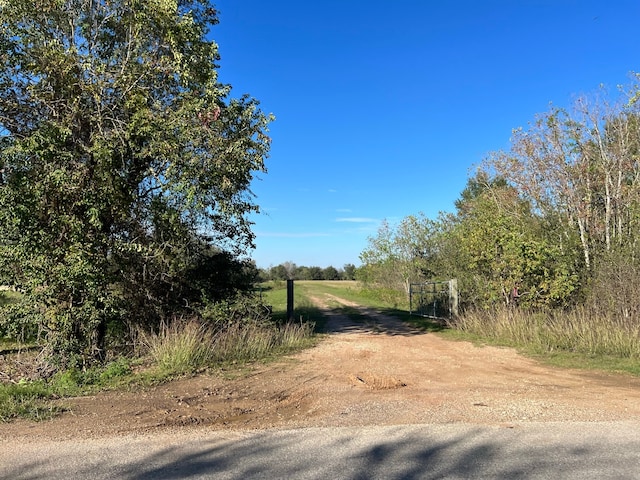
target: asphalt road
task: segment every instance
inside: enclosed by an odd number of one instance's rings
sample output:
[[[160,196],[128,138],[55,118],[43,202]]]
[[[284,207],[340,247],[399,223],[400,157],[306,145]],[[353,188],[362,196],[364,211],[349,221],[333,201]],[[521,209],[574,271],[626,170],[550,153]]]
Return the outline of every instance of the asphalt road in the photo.
[[[37,479],[132,479],[350,479],[515,479],[640,479],[640,421],[608,423],[527,423],[494,427],[463,424],[344,428],[309,428],[297,430],[273,430],[246,432],[203,430],[144,436],[111,437],[101,439],[19,443],[6,438],[0,439],[0,478],[16,480]]]

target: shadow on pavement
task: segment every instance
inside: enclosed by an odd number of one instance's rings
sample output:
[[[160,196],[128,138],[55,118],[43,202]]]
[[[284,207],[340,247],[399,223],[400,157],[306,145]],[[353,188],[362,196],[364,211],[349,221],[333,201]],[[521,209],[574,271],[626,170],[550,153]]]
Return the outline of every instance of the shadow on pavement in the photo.
[[[640,440],[632,434],[617,436],[615,425],[610,425],[602,437],[597,425],[590,426],[570,424],[568,433],[562,424],[539,425],[513,428],[461,425],[428,425],[346,428],[316,428],[300,430],[252,432],[210,432],[189,436],[112,439],[106,446],[100,439],[86,442],[62,442],[56,450],[38,449],[35,444],[20,452],[24,460],[14,458],[0,466],[1,478],[22,479],[98,479],[116,478],[133,480],[200,479],[214,478],[224,480],[271,479],[402,479],[406,480],[456,478],[510,479],[519,478],[536,479],[633,478],[640,469],[639,449]]]

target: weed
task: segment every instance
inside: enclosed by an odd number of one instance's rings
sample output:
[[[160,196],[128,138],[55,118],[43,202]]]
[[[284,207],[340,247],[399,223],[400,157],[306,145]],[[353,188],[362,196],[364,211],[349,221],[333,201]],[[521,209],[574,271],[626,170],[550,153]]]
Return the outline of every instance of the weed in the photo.
[[[156,334],[142,334],[143,341],[146,345],[149,353],[159,369],[173,373],[184,373],[196,371],[211,362],[212,356],[212,348],[214,336],[212,329],[206,325],[201,324],[194,320],[189,321],[174,321],[171,325],[165,326]]]
[[[36,382],[22,382],[15,384],[0,384],[0,422],[5,422],[20,417],[35,420],[42,420],[50,418],[62,409],[52,404],[49,400],[55,397],[48,386],[42,381]]]
[[[581,358],[583,363],[593,366],[599,364],[603,367],[628,371],[637,370],[637,361],[640,357],[640,325],[630,320],[597,315],[584,308],[578,308],[568,311],[542,313],[516,309],[501,308],[494,310],[479,310],[467,312],[456,321],[455,328],[461,332],[468,334],[473,338],[479,338],[495,343],[508,345],[523,349],[530,353],[552,359],[557,363],[563,358],[569,363],[575,363],[575,358]]]
[[[58,372],[47,380],[42,379],[34,380],[23,379],[15,381],[0,383],[0,423],[20,417],[35,420],[41,420],[51,418],[64,409],[51,401],[63,397],[83,395],[100,390],[107,390],[131,381],[131,363],[129,359],[120,358],[102,367],[97,367],[83,371],[79,369],[70,369]]]

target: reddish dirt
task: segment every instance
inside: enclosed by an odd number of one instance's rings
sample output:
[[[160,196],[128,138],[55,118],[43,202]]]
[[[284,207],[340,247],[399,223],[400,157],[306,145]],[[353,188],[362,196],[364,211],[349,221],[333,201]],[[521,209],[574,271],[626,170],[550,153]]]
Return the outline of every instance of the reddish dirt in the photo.
[[[362,308],[371,320],[365,324],[357,324],[327,309],[329,334],[315,347],[268,365],[257,365],[247,374],[231,378],[214,375],[203,375],[136,392],[108,392],[92,396],[63,400],[69,411],[50,421],[40,422],[17,421],[0,426],[0,437],[6,439],[83,438],[190,428],[235,429],[296,428],[312,426],[378,425],[461,422],[510,426],[520,422],[608,421],[640,419],[640,377],[553,368],[520,356],[513,349],[475,346],[470,343],[444,340],[435,334],[415,331],[393,319]],[[314,298],[321,307],[330,301],[358,307],[335,297]]]

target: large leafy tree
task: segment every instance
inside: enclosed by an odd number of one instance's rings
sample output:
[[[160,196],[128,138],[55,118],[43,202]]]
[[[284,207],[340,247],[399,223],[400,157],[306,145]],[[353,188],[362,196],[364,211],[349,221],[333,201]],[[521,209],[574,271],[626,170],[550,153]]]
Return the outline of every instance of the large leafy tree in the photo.
[[[590,271],[598,261],[598,256],[604,252],[608,254],[620,247],[627,249],[629,243],[634,243],[638,224],[638,209],[640,168],[637,161],[640,144],[639,112],[637,104],[628,104],[624,99],[613,105],[601,98],[591,102],[588,98],[579,98],[571,110],[555,109],[540,116],[526,129],[519,129],[514,132],[511,149],[506,152],[496,152],[489,157],[485,165],[488,169],[498,172],[540,211],[547,215],[554,215],[561,222],[567,235],[578,232],[586,268]]]
[[[584,292],[591,296],[591,302],[626,315],[635,309],[630,291],[638,291],[638,282],[635,274],[640,256],[638,230],[640,218],[640,165],[638,161],[640,149],[640,105],[634,101],[628,102],[629,95],[620,95],[613,101],[607,99],[608,95],[579,98],[570,109],[554,109],[538,117],[527,129],[515,130],[510,151],[491,154],[484,166],[486,171],[496,172],[518,191],[521,197],[529,201],[537,212],[545,217],[555,235],[554,243],[564,255],[572,251],[577,237],[582,253],[582,261],[578,263]],[[632,89],[638,91],[637,83]]]
[[[270,142],[265,130],[270,118],[262,113],[252,98],[229,99],[230,87],[217,81],[218,47],[208,36],[210,28],[218,22],[215,8],[206,0],[0,0],[0,244],[4,279],[22,287],[26,296],[19,318],[32,318],[46,334],[52,351],[61,362],[103,356],[105,330],[110,318],[153,320],[166,316],[169,303],[190,303],[179,297],[186,273],[217,252],[242,253],[254,240],[246,214],[258,210],[248,186],[256,172],[262,171]]]
[[[491,178],[481,171],[471,179],[457,202],[458,212],[445,239],[450,255],[450,270],[460,279],[466,302],[479,306],[500,303],[509,304],[513,300],[512,293],[514,287],[526,294],[521,300],[526,306],[556,306],[571,303],[579,279],[574,268],[574,249],[568,252],[554,241],[550,222],[531,211],[530,203],[520,197],[517,191],[500,177]]]

